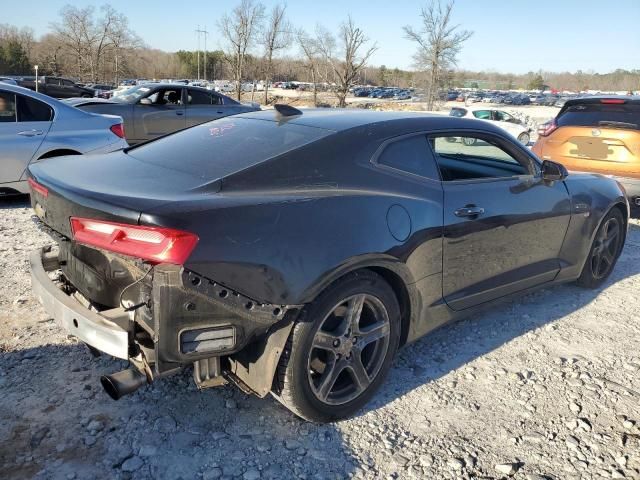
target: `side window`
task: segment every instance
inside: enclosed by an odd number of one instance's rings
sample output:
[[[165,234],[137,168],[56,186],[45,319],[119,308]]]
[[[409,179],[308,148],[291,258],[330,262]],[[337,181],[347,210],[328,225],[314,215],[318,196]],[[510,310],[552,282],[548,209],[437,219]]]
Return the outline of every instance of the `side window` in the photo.
[[[160,90],[154,93],[148,97],[154,105],[178,105],[182,104],[181,95],[181,89],[169,89],[165,90]]]
[[[409,173],[433,179],[439,180],[437,169],[430,152],[429,146],[425,135],[417,135],[404,138],[392,142],[387,145],[377,159],[378,164],[383,165]]]
[[[495,111],[495,119],[499,121],[511,122],[514,118],[509,114],[503,111]]]
[[[46,80],[46,84],[51,85],[60,85],[60,80],[55,78],[51,78],[47,77]]]
[[[211,94],[212,104],[217,105],[221,105],[224,103],[222,97],[214,93]]]
[[[11,93],[7,92],[0,92],[0,123],[11,122],[16,122],[15,95]]]
[[[31,98],[18,95],[17,98],[17,122],[30,122],[51,121],[53,117],[53,109],[43,102]]]
[[[213,104],[211,95],[209,93],[198,90],[194,90],[188,89],[188,105],[209,105]]]
[[[476,179],[510,177],[530,174],[529,169],[501,147],[497,141],[484,136],[477,136],[460,137],[446,136],[432,136],[428,138],[433,149],[438,167],[443,181],[471,180]]]
[[[488,110],[477,110],[479,111],[474,111],[472,112],[474,117],[480,119],[490,120],[491,118],[491,112]]]
[[[62,85],[66,87],[70,87],[74,86],[73,82],[72,82],[69,80],[61,80]]]

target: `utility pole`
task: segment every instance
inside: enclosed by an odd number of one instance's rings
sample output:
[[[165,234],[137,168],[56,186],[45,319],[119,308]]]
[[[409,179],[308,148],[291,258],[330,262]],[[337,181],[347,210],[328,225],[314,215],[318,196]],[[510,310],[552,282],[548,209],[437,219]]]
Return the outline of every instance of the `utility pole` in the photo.
[[[200,31],[200,26],[198,25],[196,30],[197,36],[197,79],[200,80],[200,35],[201,29]]]
[[[200,34],[204,34],[204,60],[203,75],[205,82],[207,79],[207,62],[206,58],[207,52],[207,48],[206,44],[207,40],[207,36],[209,32],[206,30],[206,26],[205,25],[203,30],[200,30],[200,28],[198,25],[198,30],[195,31],[198,33],[198,66],[199,64],[199,45]],[[200,77],[199,73],[198,74],[198,79],[200,79]],[[199,66],[198,67],[198,72],[199,72]]]

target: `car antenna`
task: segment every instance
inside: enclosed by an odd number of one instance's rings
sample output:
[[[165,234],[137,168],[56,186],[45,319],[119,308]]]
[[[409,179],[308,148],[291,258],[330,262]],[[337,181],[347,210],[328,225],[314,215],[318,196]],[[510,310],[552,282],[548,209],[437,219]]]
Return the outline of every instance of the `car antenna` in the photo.
[[[291,106],[284,104],[276,104],[275,103],[274,108],[281,116],[287,117],[292,116],[302,115],[303,113],[302,111]]]

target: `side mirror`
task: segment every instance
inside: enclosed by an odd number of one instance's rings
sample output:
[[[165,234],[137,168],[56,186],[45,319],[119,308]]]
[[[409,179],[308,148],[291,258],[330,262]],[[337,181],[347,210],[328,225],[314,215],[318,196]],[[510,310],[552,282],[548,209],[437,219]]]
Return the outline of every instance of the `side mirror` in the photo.
[[[142,98],[139,102],[140,105],[151,105],[152,103],[150,99],[148,98]]]
[[[568,176],[568,172],[566,168],[561,164],[548,160],[544,160],[542,164],[542,179],[549,181],[559,181],[564,180]]]

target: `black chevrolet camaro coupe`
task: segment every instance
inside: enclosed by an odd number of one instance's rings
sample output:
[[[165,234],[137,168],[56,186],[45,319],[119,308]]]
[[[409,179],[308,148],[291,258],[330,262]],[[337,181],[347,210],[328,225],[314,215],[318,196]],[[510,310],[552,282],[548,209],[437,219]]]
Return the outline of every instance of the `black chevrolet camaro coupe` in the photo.
[[[190,365],[200,389],[228,382],[262,397],[270,393],[299,416],[316,422],[349,417],[367,402],[386,376],[397,349],[451,320],[458,319],[491,302],[542,287],[572,281],[586,287],[599,287],[611,272],[625,242],[629,208],[621,187],[613,180],[594,174],[568,174],[561,165],[540,160],[501,129],[477,120],[417,114],[335,110],[297,110],[279,105],[276,110],[243,114],[210,122],[145,144],[103,156],[56,158],[30,166],[31,201],[40,223],[57,241],[31,256],[33,289],[50,314],[65,328],[92,349],[131,361],[130,369],[101,378],[105,390],[116,399],[145,384]]]

